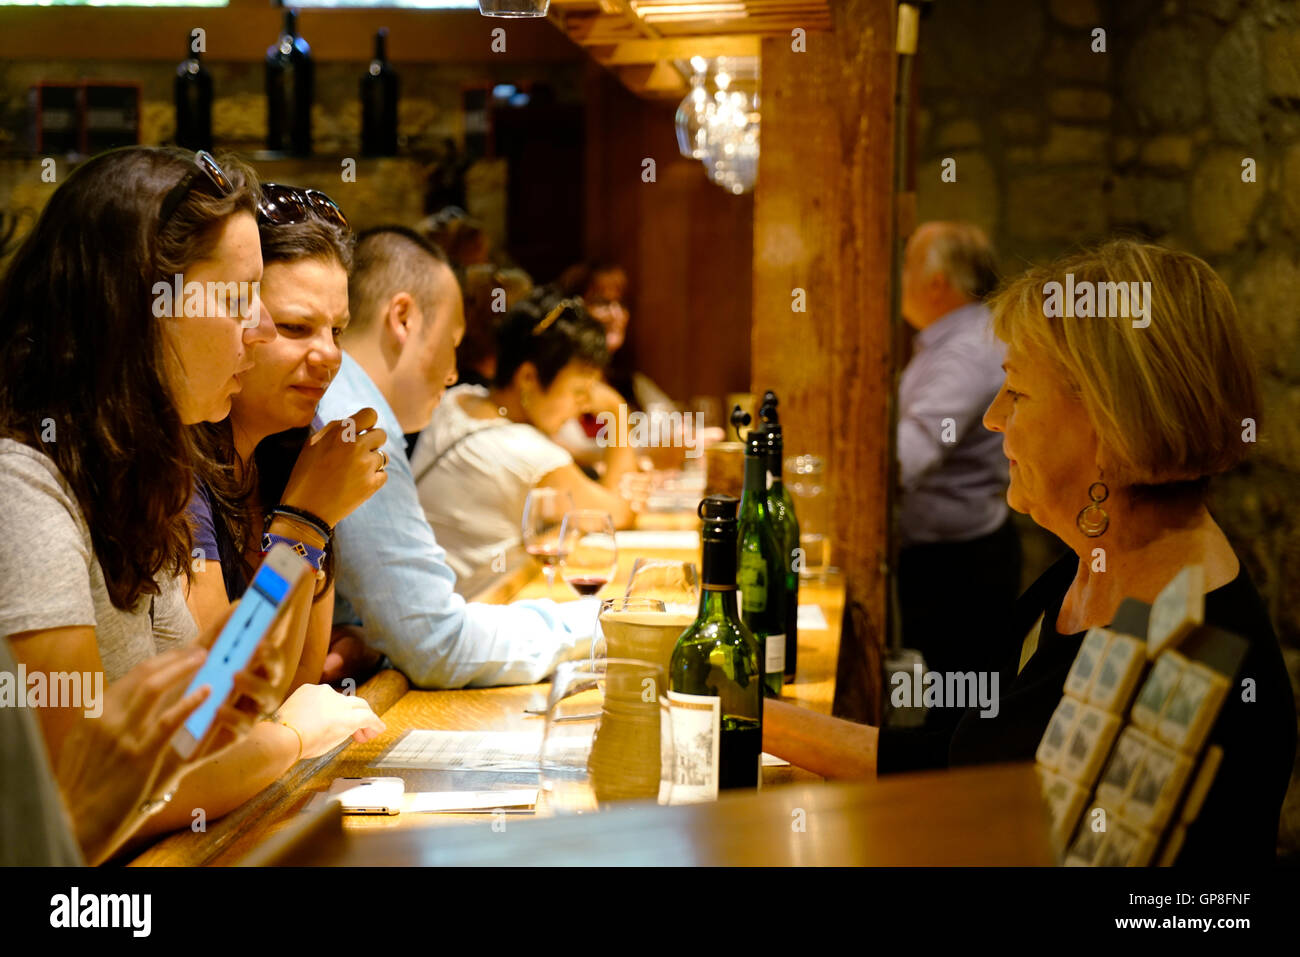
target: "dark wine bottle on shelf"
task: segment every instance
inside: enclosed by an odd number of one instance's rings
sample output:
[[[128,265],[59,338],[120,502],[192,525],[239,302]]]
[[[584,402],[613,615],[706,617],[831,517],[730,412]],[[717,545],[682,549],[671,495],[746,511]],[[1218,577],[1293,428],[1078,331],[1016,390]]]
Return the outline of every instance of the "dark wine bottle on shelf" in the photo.
[[[676,758],[673,803],[687,803],[716,797],[718,789],[759,787],[763,707],[761,645],[741,620],[737,605],[737,500],[731,495],[710,495],[701,502],[698,513],[702,519],[702,589],[697,619],[680,635],[671,658],[669,679]]]
[[[768,695],[779,697],[785,673],[787,587],[785,571],[787,563],[783,540],[778,538],[767,504],[767,437],[764,429],[752,428],[746,436],[745,473],[738,527],[738,560],[737,581],[741,594],[741,612],[743,621],[759,641],[763,649],[764,684]]]
[[[268,49],[265,66],[267,105],[267,149],[271,151],[287,151],[297,156],[310,156],[312,142],[311,121],[312,103],[314,96],[314,64],[308,43],[298,35],[296,10],[285,11],[283,32],[276,43]]]
[[[175,140],[178,145],[191,150],[212,150],[212,114],[213,86],[211,74],[202,65],[199,51],[193,49],[192,36],[187,36],[186,47],[186,58],[179,63],[174,81],[174,95],[176,130]]]
[[[778,399],[770,390],[765,396],[759,413],[766,433],[767,506],[778,538],[782,545],[785,556],[786,605],[785,656],[784,683],[794,682],[797,673],[798,597],[800,577],[797,563],[800,545],[800,530],[792,498],[783,483],[783,435],[777,411]]]
[[[374,56],[360,82],[360,93],[362,104],[362,154],[366,156],[396,156],[397,149],[399,77],[386,58],[387,28],[381,28],[375,33]]]

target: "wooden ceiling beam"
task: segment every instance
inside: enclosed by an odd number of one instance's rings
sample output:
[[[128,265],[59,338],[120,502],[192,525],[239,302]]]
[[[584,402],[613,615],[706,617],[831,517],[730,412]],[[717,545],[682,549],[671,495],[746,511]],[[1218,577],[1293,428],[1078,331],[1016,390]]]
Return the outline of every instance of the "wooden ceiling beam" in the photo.
[[[610,66],[650,63],[673,60],[688,60],[695,55],[710,58],[721,56],[736,57],[755,57],[760,55],[761,42],[758,37],[741,34],[729,35],[706,35],[653,40],[630,40],[611,45],[590,47],[589,52],[601,65]]]
[[[797,27],[817,33],[832,29],[828,0],[690,0],[695,10],[675,15],[668,4],[686,4],[689,0],[636,0],[635,10],[631,0],[552,0],[551,18],[574,43],[586,48],[596,62],[611,70],[629,90],[639,96],[654,97],[680,96],[687,88],[687,79],[677,66],[694,56],[758,58],[761,54],[761,38],[788,34]],[[732,17],[719,14],[723,3],[744,4],[744,16]]]

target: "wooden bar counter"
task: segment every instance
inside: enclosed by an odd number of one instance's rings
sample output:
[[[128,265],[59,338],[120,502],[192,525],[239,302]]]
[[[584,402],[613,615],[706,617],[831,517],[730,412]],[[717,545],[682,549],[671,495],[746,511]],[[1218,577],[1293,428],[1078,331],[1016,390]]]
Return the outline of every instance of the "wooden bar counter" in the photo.
[[[409,792],[437,789],[428,771],[371,767],[409,729],[541,731],[545,718],[524,712],[546,707],[549,684],[452,691],[412,690],[401,673],[385,669],[357,690],[383,718],[387,730],[372,742],[346,745],[332,754],[302,762],[259,795],[199,833],[183,831],[162,839],[129,862],[133,865],[228,865],[242,862],[309,864],[675,864],[791,864],[1052,863],[1036,778],[1031,765],[894,778],[863,784],[831,784],[797,767],[764,767],[762,791],[691,807],[628,806],[594,815],[535,820],[532,814],[463,814],[407,813],[391,816],[342,816],[335,805],[318,812],[300,813],[315,793],[326,791],[336,778],[381,775],[403,776]],[[798,679],[783,689],[783,699],[830,714],[845,593],[841,579],[802,584],[799,603],[819,606],[827,627],[799,630]],[[506,570],[463,581],[462,592],[472,600],[495,602],[548,596],[545,581],[521,549],[508,557]],[[662,557],[699,562],[698,540],[693,549],[646,539],[644,530],[620,547],[619,574],[602,595],[621,595],[636,557]],[[570,600],[572,591],[558,579],[552,592],[556,600]]]

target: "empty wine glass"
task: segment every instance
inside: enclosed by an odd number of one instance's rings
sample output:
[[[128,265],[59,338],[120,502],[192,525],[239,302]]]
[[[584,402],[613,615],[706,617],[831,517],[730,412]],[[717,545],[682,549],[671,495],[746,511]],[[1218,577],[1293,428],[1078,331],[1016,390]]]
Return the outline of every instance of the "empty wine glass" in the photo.
[[[552,594],[555,568],[562,556],[561,549],[561,530],[564,518],[574,507],[572,497],[568,491],[538,486],[529,492],[525,501],[522,519],[522,534],[526,552],[542,565],[546,578],[548,595]]]
[[[660,600],[666,605],[665,610],[672,613],[688,614],[693,618],[698,611],[700,590],[700,581],[697,566],[692,562],[640,557],[635,560],[625,594],[626,598],[645,597]]]
[[[589,662],[563,662],[557,667],[551,688],[540,755],[538,815],[579,814],[597,810],[614,802],[639,800],[670,804],[675,766],[673,728],[663,668],[656,664],[634,659],[604,658]]]
[[[614,576],[617,569],[617,548],[612,517],[608,513],[597,510],[579,509],[565,514],[559,535],[559,566],[565,582],[581,596],[595,596]]]

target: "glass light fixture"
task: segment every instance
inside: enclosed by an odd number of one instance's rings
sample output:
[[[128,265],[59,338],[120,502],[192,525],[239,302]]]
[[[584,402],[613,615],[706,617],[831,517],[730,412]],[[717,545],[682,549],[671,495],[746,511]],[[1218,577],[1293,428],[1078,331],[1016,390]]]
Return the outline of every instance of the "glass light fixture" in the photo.
[[[737,195],[751,190],[757,177],[758,125],[757,95],[731,88],[731,77],[724,75],[715,94],[708,117],[707,151],[704,161],[710,179],[718,185]]]
[[[550,0],[478,0],[480,12],[483,16],[507,18],[537,18],[546,16]]]
[[[691,89],[680,103],[676,112],[675,123],[679,152],[685,157],[700,160],[704,158],[707,148],[707,118],[708,96],[705,87],[707,76],[707,61],[698,56],[690,59],[694,70],[691,80]]]
[[[680,103],[675,115],[675,129],[680,154],[686,157],[701,160],[711,181],[735,195],[751,192],[757,180],[760,137],[760,117],[757,78],[744,60],[732,65],[725,56],[716,58],[711,93],[708,87],[708,61],[698,56],[691,59],[693,71],[690,90]]]

